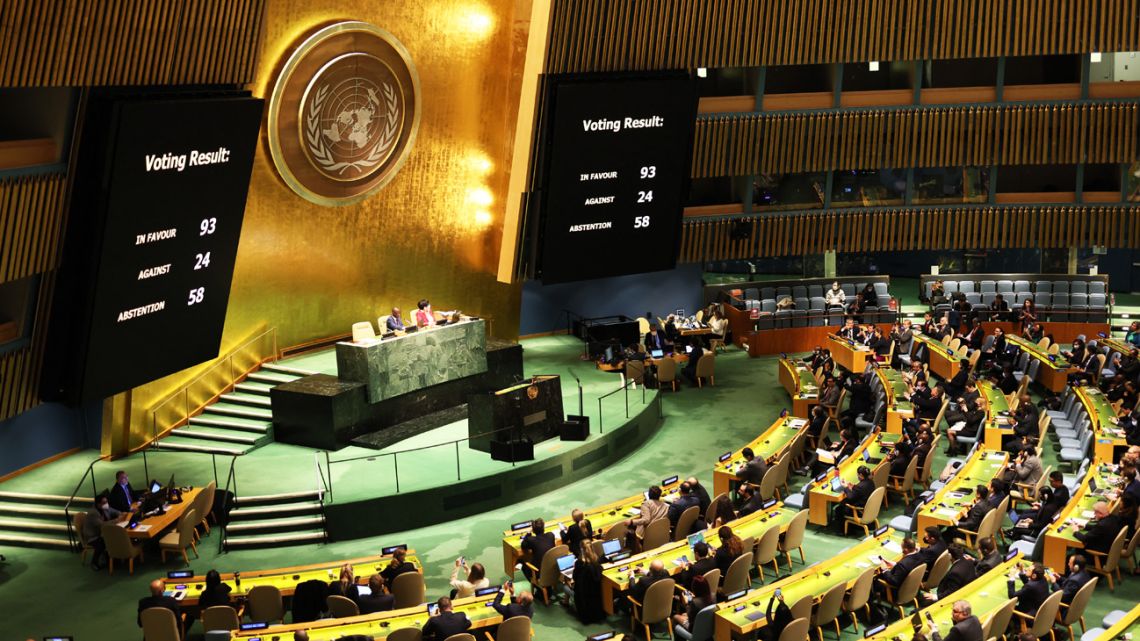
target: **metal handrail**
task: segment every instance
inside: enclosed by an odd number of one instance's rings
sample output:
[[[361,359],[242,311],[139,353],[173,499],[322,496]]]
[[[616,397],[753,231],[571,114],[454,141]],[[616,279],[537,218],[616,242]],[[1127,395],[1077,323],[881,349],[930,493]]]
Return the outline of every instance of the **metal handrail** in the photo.
[[[91,461],[84,474],[77,483],[64,508],[64,513],[68,536],[69,544],[73,551],[77,551],[81,548],[78,538],[78,533],[75,533],[70,514],[70,508],[83,483],[89,475],[91,476],[92,492],[93,497],[98,493],[93,472],[93,465],[104,458],[100,456]]]
[[[159,432],[157,424],[159,412],[181,396],[183,401],[182,419],[172,424],[170,429],[189,420],[194,412],[201,409],[203,405],[191,411],[189,390],[207,377],[213,374],[223,365],[227,365],[229,370],[229,380],[215,396],[232,390],[236,384],[238,377],[246,375],[267,362],[275,362],[278,358],[277,328],[273,327],[262,332],[230,351],[188,383],[151,408],[151,438],[142,448],[152,445],[158,440]],[[256,364],[238,374],[234,372],[233,357],[252,344],[262,341],[267,336],[272,336],[272,354],[266,358],[258,357]]]
[[[219,537],[219,553],[224,553],[228,529],[229,508],[228,499],[230,493],[231,481],[233,488],[233,493],[236,502],[237,487],[235,467],[238,457],[243,454],[237,454],[231,456],[231,464],[226,479],[225,487],[221,494],[223,502],[223,517],[219,519],[218,527],[221,531]]]

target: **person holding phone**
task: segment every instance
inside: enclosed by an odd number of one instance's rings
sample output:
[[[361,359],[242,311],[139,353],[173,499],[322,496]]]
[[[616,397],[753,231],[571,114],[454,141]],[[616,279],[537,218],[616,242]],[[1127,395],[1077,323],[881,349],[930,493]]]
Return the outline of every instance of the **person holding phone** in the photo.
[[[963,600],[955,601],[952,607],[952,615],[953,626],[950,632],[946,637],[942,637],[934,623],[930,613],[926,612],[926,618],[932,629],[932,641],[984,641],[982,626],[980,620],[972,614],[972,608],[970,602]]]
[[[513,581],[508,581],[504,587],[505,593],[510,596],[505,604],[501,602],[504,594],[504,590],[499,590],[491,606],[502,616],[504,621],[517,616],[525,616],[533,619],[533,596],[531,592],[524,590],[515,595]]]
[[[715,603],[708,583],[703,576],[695,576],[691,584],[690,591],[685,594],[692,595],[684,597],[686,611],[672,616],[676,636],[679,639],[692,639],[692,627],[700,611],[706,607]]]
[[[422,630],[422,640],[427,641],[443,641],[453,635],[465,632],[471,627],[471,622],[465,614],[453,612],[451,599],[447,597],[442,597],[437,602],[438,611],[429,617]]]
[[[760,637],[766,641],[777,641],[784,630],[794,619],[789,606],[785,602],[782,590],[777,589],[774,594],[774,598],[770,598],[765,615],[767,625],[759,630]]]

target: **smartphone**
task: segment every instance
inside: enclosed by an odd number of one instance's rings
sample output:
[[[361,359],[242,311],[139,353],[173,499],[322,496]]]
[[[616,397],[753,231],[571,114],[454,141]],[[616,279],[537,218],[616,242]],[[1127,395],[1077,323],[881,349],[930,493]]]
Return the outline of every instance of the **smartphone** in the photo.
[[[459,560],[460,565],[465,565],[465,557],[460,555]]]
[[[926,611],[925,616],[925,617],[930,624],[934,626],[934,622],[932,617],[930,613]]]
[[[775,597],[778,599],[782,599],[782,589],[778,588],[775,591]]]

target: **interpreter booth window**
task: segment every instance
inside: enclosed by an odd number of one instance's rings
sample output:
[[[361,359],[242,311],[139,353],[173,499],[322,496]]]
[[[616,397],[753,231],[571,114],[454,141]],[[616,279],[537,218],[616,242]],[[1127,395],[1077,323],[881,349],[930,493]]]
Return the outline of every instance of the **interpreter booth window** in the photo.
[[[1125,181],[1125,190],[1126,200],[1130,202],[1140,202],[1140,162],[1135,162],[1128,167],[1124,177]]]
[[[725,204],[739,203],[741,200],[738,196],[734,187],[734,179],[730,177],[716,177],[712,178],[691,179],[686,206],[726,205]]]
[[[842,88],[843,92],[860,91],[908,90],[912,88],[913,65],[909,62],[897,61],[873,61],[869,62],[846,63],[843,67],[843,79]]]
[[[834,88],[834,78],[833,65],[827,64],[810,64],[805,65],[769,66],[766,70],[765,76],[764,93],[770,95],[778,94],[801,93],[832,92]]]
[[[1084,168],[1083,184],[1082,188],[1086,198],[1103,202],[1118,202],[1121,189],[1121,180],[1122,168],[1120,164],[1086,164]]]
[[[974,203],[985,203],[988,199],[990,186],[989,168],[977,167],[950,167],[946,168],[924,168],[914,169],[914,204],[929,205]]]
[[[728,68],[706,68],[698,69],[696,76],[696,82],[699,97],[754,96],[758,86],[760,71],[759,67],[730,67]]]
[[[0,284],[0,354],[23,348],[29,343],[34,323],[35,306],[38,294],[39,276],[32,276],[18,280]]]
[[[1004,84],[1009,85],[1074,84],[1080,84],[1080,78],[1081,56],[1076,54],[1066,55],[1022,56],[1006,58]]]
[[[906,188],[906,175],[904,170],[886,168],[871,170],[848,170],[834,172],[831,206],[835,208],[895,206],[904,204]]]
[[[1077,165],[1011,165],[998,168],[997,193],[1002,194],[1014,193],[1029,194],[1042,194],[1075,193]]]
[[[826,178],[826,172],[805,172],[807,173],[765,174],[758,175],[753,182],[753,211],[777,211],[816,209],[824,207]]]
[[[1133,82],[1140,81],[1140,52],[1130,51],[1132,52],[1094,52],[1090,54],[1090,84],[1095,84],[1121,82]]]
[[[923,89],[935,88],[994,87],[997,83],[997,77],[998,59],[994,58],[976,58],[968,59],[927,60],[923,64],[922,76],[921,80]]]

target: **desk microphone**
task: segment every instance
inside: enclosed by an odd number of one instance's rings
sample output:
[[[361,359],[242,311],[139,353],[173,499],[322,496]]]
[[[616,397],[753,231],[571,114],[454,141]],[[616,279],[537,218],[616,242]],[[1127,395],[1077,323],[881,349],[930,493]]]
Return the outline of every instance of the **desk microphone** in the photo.
[[[576,382],[579,394],[579,415],[584,415],[584,405],[583,388],[580,380],[572,370],[567,370],[575,380]]]

